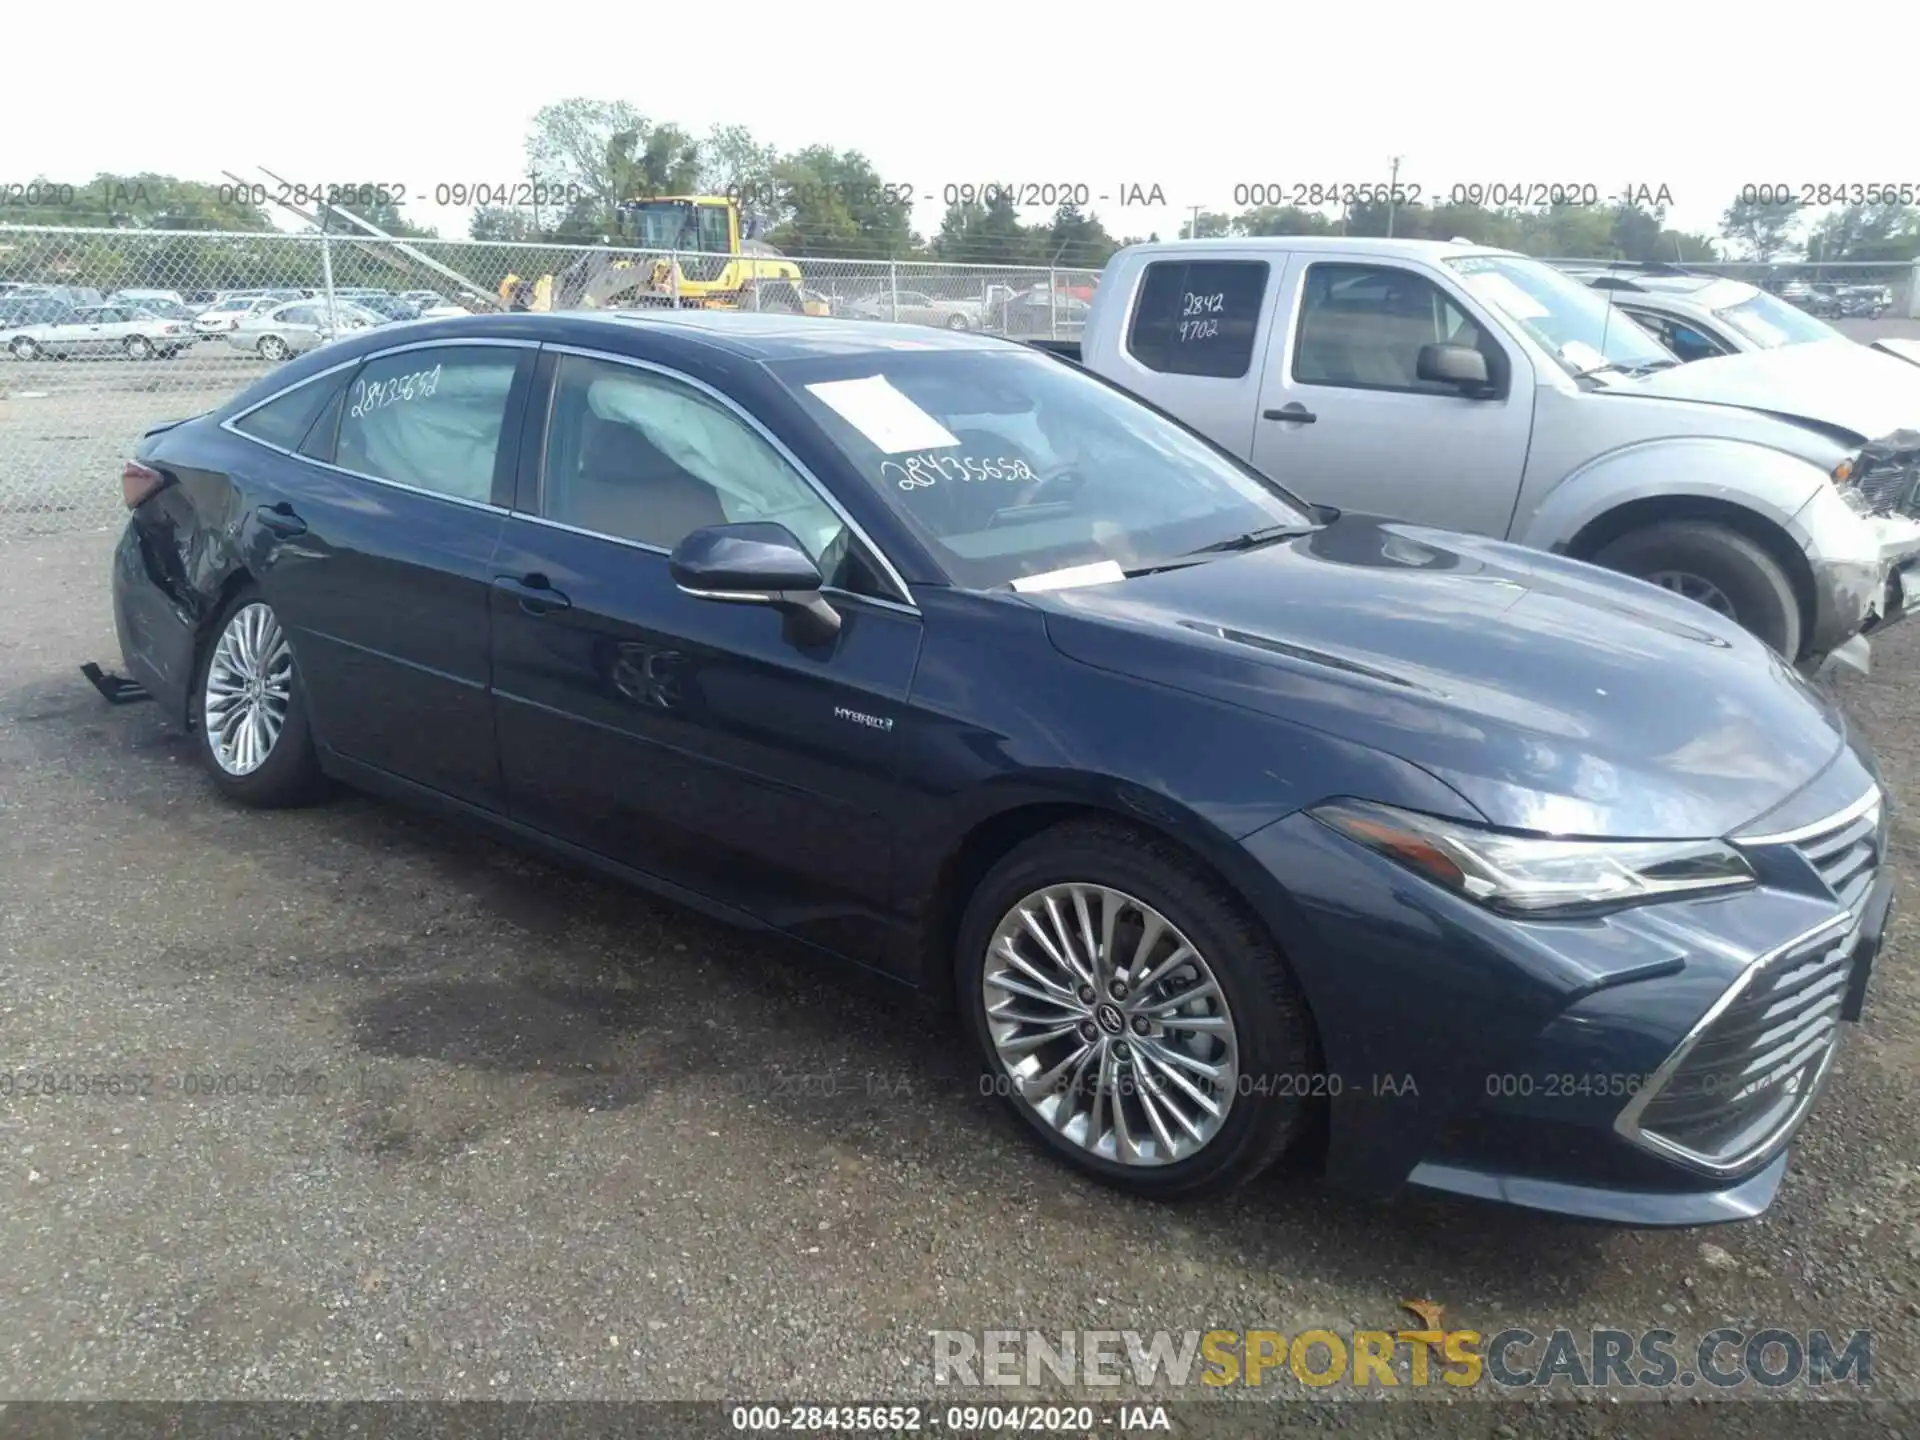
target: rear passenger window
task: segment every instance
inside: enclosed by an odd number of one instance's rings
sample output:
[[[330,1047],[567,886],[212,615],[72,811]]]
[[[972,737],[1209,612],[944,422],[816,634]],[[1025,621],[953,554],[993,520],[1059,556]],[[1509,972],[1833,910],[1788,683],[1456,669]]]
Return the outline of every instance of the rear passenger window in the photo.
[[[490,502],[508,398],[522,352],[506,347],[438,347],[384,355],[363,365],[346,390],[340,415],[334,463],[353,472],[468,501]]]
[[[1270,267],[1263,261],[1172,261],[1150,262],[1144,274],[1127,341],[1128,351],[1146,367],[1161,373],[1238,379],[1249,372]]]
[[[233,422],[235,428],[247,435],[283,450],[299,450],[317,418],[342,391],[348,377],[346,371],[308,381],[248,412]]]

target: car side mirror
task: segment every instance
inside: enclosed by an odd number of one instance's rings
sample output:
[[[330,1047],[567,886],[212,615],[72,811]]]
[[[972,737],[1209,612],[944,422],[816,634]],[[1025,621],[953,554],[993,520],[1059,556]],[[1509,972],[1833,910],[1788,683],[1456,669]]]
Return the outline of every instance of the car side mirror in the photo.
[[[817,564],[785,526],[769,522],[744,522],[711,526],[693,531],[681,540],[669,557],[669,571],[678,589],[693,597],[724,602],[767,606],[787,612],[797,644],[821,643],[836,636],[841,626],[841,617],[820,592],[824,581]]]
[[[1416,378],[1422,381],[1452,386],[1465,391],[1484,391],[1490,387],[1490,378],[1485,356],[1476,348],[1447,344],[1426,344],[1421,347],[1416,361]]]

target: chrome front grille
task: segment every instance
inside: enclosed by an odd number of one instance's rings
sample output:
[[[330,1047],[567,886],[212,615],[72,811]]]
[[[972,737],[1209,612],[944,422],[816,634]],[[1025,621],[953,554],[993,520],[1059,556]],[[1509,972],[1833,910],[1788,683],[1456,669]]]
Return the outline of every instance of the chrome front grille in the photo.
[[[1755,964],[1730,989],[1621,1116],[1617,1126],[1630,1139],[1714,1171],[1737,1171],[1760,1157],[1798,1123],[1811,1103],[1835,1048],[1859,933],[1858,916],[1850,923],[1839,921]]]
[[[1793,846],[1819,875],[1837,899],[1857,920],[1866,903],[1883,856],[1884,843],[1883,822],[1884,805],[1877,791],[1869,797],[1870,803],[1863,809],[1854,807],[1819,832],[1796,839]]]

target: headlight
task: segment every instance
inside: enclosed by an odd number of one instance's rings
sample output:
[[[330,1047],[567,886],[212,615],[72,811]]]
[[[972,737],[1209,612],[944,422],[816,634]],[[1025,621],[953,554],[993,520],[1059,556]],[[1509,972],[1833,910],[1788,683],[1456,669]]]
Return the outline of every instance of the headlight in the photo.
[[[1404,865],[1449,890],[1496,911],[1523,916],[1554,916],[1598,911],[1636,902],[1751,886],[1758,880],[1744,856],[1720,840],[1620,842],[1548,839],[1513,835],[1363,801],[1337,801],[1309,811],[1315,819],[1362,845]]]
[[[1844,486],[1851,480],[1859,457],[1855,455],[1849,455],[1836,464],[1830,473],[1830,477],[1837,486]]]

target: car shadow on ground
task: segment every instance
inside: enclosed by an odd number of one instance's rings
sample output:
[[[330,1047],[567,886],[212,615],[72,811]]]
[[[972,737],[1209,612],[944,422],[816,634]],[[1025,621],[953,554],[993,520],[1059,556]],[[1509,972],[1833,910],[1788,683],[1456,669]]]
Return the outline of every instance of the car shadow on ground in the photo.
[[[972,1189],[988,1163],[1043,1215],[1108,1225],[1142,1224],[1153,1207],[1078,1176],[1051,1160],[983,1087],[959,1028],[895,986],[829,965],[778,938],[735,930],[619,885],[378,802],[354,800],[333,813],[367,846],[401,847],[524,936],[517,961],[488,975],[417,972],[394,978],[353,1007],[353,1040],[365,1056],[540,1079],[546,1104],[601,1113],[678,1098],[683,1104],[746,1098],[769,1133],[895,1156],[906,1149],[937,1183]],[[1305,1252],[1323,1280],[1397,1284],[1410,1297],[1441,1288],[1509,1308],[1565,1301],[1605,1268],[1608,1229],[1530,1212],[1414,1192],[1380,1206],[1351,1200],[1324,1187],[1310,1154],[1284,1164],[1233,1198],[1180,1205],[1168,1262],[1237,1256],[1248,1267],[1274,1266],[1297,1276]],[[372,1147],[406,1151],[405,1126],[396,1126]],[[1154,1243],[1165,1252],[1168,1227],[1155,1226]]]

